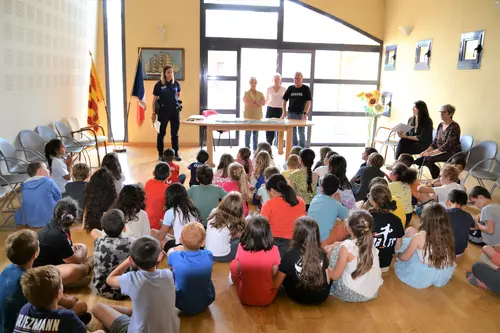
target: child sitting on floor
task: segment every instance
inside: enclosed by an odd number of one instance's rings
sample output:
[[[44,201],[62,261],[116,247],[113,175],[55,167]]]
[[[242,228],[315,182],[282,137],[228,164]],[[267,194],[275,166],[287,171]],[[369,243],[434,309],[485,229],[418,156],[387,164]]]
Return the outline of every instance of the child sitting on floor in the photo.
[[[330,289],[330,279],[328,275],[328,259],[326,253],[320,245],[319,230],[318,225],[312,218],[304,216],[296,220],[293,235],[292,246],[284,255],[279,266],[279,271],[274,279],[274,288],[279,288],[282,284],[288,296],[296,302],[304,304],[321,304],[328,298]]]
[[[372,154],[374,153],[378,153],[377,149],[376,149],[372,147],[365,147],[365,148],[361,156],[361,158],[364,162],[360,165],[360,168],[367,166],[368,157]]]
[[[169,178],[170,183],[175,183],[180,182],[178,183],[184,184],[184,183],[186,179],[186,175],[180,173],[180,169],[179,165],[174,162],[175,156],[176,158],[175,152],[173,149],[169,148],[164,151],[163,156],[164,159],[168,164],[170,168],[170,180]]]
[[[338,177],[339,183],[339,188],[338,192],[340,193],[342,203],[346,208],[350,210],[354,208],[356,203],[352,189],[352,185],[346,177],[347,163],[344,157],[337,154],[333,154],[329,159],[328,172]]]
[[[166,192],[165,215],[164,213],[163,223],[157,237],[162,243],[166,241],[165,237],[169,234],[173,234],[173,239],[167,241],[164,247],[165,252],[176,245],[181,244],[181,233],[184,226],[188,223],[194,221],[202,222],[202,221],[200,212],[188,194],[184,186],[179,183],[174,183],[167,188]]]
[[[312,200],[316,195],[317,191],[318,175],[317,173],[312,171],[312,167],[314,162],[315,155],[314,150],[307,148],[301,150],[300,155],[300,169],[296,171],[290,175],[290,185],[293,187],[297,194],[299,196],[303,199],[306,205],[306,211],[307,211]]]
[[[392,169],[390,173],[389,177],[392,182],[388,184],[392,194],[392,195],[399,199],[403,205],[405,211],[406,217],[405,225],[409,225],[413,214],[412,197],[410,185],[417,179],[417,174],[414,169],[410,169],[405,165],[401,163],[397,163]]]
[[[432,286],[441,287],[447,284],[453,275],[456,267],[455,261],[455,255],[453,234],[448,215],[444,208],[439,203],[432,203],[424,208],[421,218],[421,223],[418,230],[412,227],[407,228],[395,266],[395,272],[397,277],[404,283],[414,288],[421,289]]]
[[[448,194],[453,190],[458,190],[462,187],[456,182],[458,179],[458,170],[450,164],[445,164],[440,172],[439,180],[441,185],[436,187],[432,187],[421,185],[417,188],[420,194],[420,199],[422,202],[426,202],[430,200],[435,200],[439,202],[444,208],[447,208],[446,203],[447,198],[448,200]]]
[[[282,171],[281,173],[286,179],[289,183],[289,180],[291,173],[295,172],[300,166],[300,159],[298,155],[293,154],[289,155],[289,156],[285,165],[287,165],[287,168]]]
[[[28,164],[27,170],[29,177],[21,186],[21,194],[22,198],[21,207],[15,214],[15,220],[17,225],[26,225],[33,228],[38,228],[43,227],[49,223],[52,217],[54,208],[58,200],[61,200],[61,193],[57,185],[49,176],[49,171],[44,162],[33,162]]]
[[[372,229],[375,247],[379,250],[379,261],[382,272],[388,272],[395,250],[401,249],[402,239],[405,233],[402,222],[399,217],[390,212],[396,209],[396,202],[392,199],[392,195],[388,187],[383,185],[376,185],[370,188],[369,199],[371,206],[369,211],[373,218]]]
[[[280,173],[277,167],[272,166],[267,168],[264,171],[264,177],[265,183],[261,185],[259,189],[257,190],[257,194],[261,203],[261,207],[263,205],[270,199],[269,194],[267,190],[265,185],[271,176],[275,175],[276,174],[280,174]]]
[[[340,193],[337,192],[339,187],[338,178],[332,174],[328,174],[321,180],[320,192],[312,201],[308,213],[309,216],[316,221],[319,226],[320,236],[320,240],[323,246],[332,244],[337,241],[341,241],[345,239],[346,234],[343,222],[337,223],[338,219],[343,220],[347,218],[349,214],[349,210],[341,204],[341,200]]]
[[[494,246],[500,245],[500,205],[491,201],[491,195],[488,190],[479,186],[474,186],[469,194],[470,199],[477,208],[481,209],[481,213],[475,217],[475,227],[480,233],[480,241],[487,245]],[[483,255],[481,259],[487,259]]]
[[[347,230],[351,238],[329,246],[325,248],[330,258],[328,271],[332,284],[330,292],[331,295],[345,302],[363,302],[375,299],[378,295],[379,288],[383,283],[379,261],[378,250],[374,245],[372,231],[371,231],[373,220],[371,215],[366,210],[352,210],[345,224]]]
[[[317,171],[315,170],[324,165],[324,160],[326,159],[326,155],[333,150],[329,147],[325,146],[323,147],[321,147],[319,152],[320,156],[319,155],[319,160],[315,165],[313,169],[313,171]]]
[[[206,244],[205,248],[213,254],[215,262],[229,262],[234,259],[241,235],[245,227],[243,204],[241,193],[236,192],[229,192],[222,200],[218,207],[213,210],[208,218],[206,236]]]
[[[232,155],[225,153],[221,155],[221,157],[215,173],[213,177],[212,183],[216,185],[221,186],[226,182],[228,182],[232,180],[229,176],[229,165],[234,162],[234,159]]]
[[[200,212],[203,225],[206,226],[208,217],[211,211],[216,208],[220,200],[228,193],[218,185],[212,184],[213,176],[213,171],[208,165],[204,165],[197,168],[197,172],[196,177],[200,185],[194,185],[189,189],[188,194],[193,201],[195,206]],[[244,179],[245,183],[247,182],[245,175]]]
[[[176,306],[183,314],[192,315],[196,315],[204,311],[215,299],[215,289],[211,279],[213,262],[213,254],[209,251],[199,249],[205,246],[206,233],[202,224],[198,222],[190,222],[184,226],[181,236],[181,245],[171,249],[167,252],[168,262],[175,275],[176,299]]]
[[[425,202],[425,197],[422,201],[419,193],[418,188],[421,184],[419,180],[417,179],[412,183],[411,182],[410,186],[412,194],[412,204],[415,205],[419,202]],[[414,160],[413,156],[407,153],[402,153],[399,157],[397,161],[398,162],[402,163],[408,167],[409,168],[411,168],[414,163],[415,160]],[[393,165],[389,167],[387,167],[387,169],[392,170]]]
[[[320,180],[328,174],[329,170],[329,158],[334,155],[337,155],[337,153],[333,151],[331,151],[327,153],[323,162],[322,166],[318,167],[315,171],[318,175]]]
[[[145,210],[148,215],[150,226],[152,230],[159,230],[161,226],[161,221],[164,215],[165,199],[165,193],[168,186],[168,179],[170,175],[170,168],[167,163],[161,162],[155,166],[153,174],[154,178],[147,181],[144,187],[146,195],[146,206]]]
[[[229,167],[229,173],[231,181],[223,184],[223,189],[228,193],[234,191],[241,194],[245,218],[248,215],[249,211],[247,202],[252,198],[252,193],[251,193],[247,175],[245,172],[244,168],[241,164],[237,162],[232,162]]]
[[[290,155],[295,155],[299,156],[300,152],[302,149],[302,147],[300,146],[293,146],[290,152]],[[287,162],[286,161],[283,165],[283,170],[287,170],[288,168]],[[297,167],[298,169],[298,166]]]
[[[391,193],[392,198],[390,199],[396,203],[396,205],[395,209],[390,209],[390,212],[399,218],[403,224],[404,224],[406,220],[406,216],[402,202],[396,197]],[[370,191],[373,186],[377,185],[381,185],[386,187],[389,188],[388,181],[383,177],[375,177],[370,183],[369,185]],[[368,199],[363,206],[362,208],[365,209],[369,210],[371,206],[370,202]]]
[[[125,227],[123,230],[123,236],[127,237],[138,238],[142,236],[151,236],[151,231],[149,219],[147,213],[144,211],[146,195],[142,187],[136,184],[131,185],[125,185],[122,189],[114,206],[114,208],[121,210],[125,217]]]
[[[57,139],[53,139],[48,142],[45,146],[45,155],[48,162],[48,166],[51,171],[51,177],[54,181],[58,187],[61,193],[64,193],[66,184],[71,180],[71,176],[72,164],[73,161],[71,156],[63,157],[66,153],[66,148],[64,144],[61,140]]]
[[[103,213],[107,211],[117,199],[118,195],[113,177],[107,169],[101,168],[92,175],[85,189],[85,195],[83,217],[83,228],[89,233],[94,229],[102,230],[100,222]]]
[[[33,268],[25,272],[21,279],[21,285],[23,293],[29,303],[25,304],[20,311],[15,324],[14,332],[24,332],[43,333],[47,332],[88,333],[86,326],[91,320],[91,315],[85,316],[88,321],[83,322],[73,310],[62,309],[58,309],[57,305],[63,296],[63,286],[60,272],[56,267],[52,265],[41,267]],[[104,331],[99,330],[98,333],[104,333]]]
[[[467,201],[468,200],[467,193],[461,190],[453,190],[448,194],[448,198],[446,202],[448,208],[447,211],[451,224],[455,242],[455,252],[456,256],[462,255],[468,246],[468,237],[471,229],[475,227],[475,223],[473,218],[470,213],[466,211]]]
[[[174,279],[172,271],[168,269],[156,269],[163,256],[160,245],[156,239],[144,235],[132,244],[130,252],[131,256],[123,261],[106,279],[106,283],[113,288],[120,288],[122,294],[130,296],[132,303],[132,309],[126,307],[97,303],[91,311],[96,318],[110,333],[145,332],[179,333],[180,323],[175,306],[175,294]],[[129,270],[132,266],[138,270]]]
[[[253,170],[252,166],[251,153],[250,149],[245,147],[243,147],[239,149],[237,157],[236,162],[240,163],[243,167],[248,177],[251,175]]]
[[[264,170],[270,166],[270,155],[265,151],[260,151],[256,156],[254,162],[254,168],[251,180],[251,184],[255,189],[259,189],[265,183]],[[260,206],[260,201],[257,196],[257,193],[254,193],[252,203],[257,206]]]
[[[269,166],[275,166],[275,164],[274,159],[272,151],[272,147],[269,143],[265,142],[260,142],[258,145],[254,155],[255,157],[256,158],[258,154],[262,151],[264,151],[268,153],[270,158]]]
[[[103,215],[101,222],[103,231],[94,229],[91,234],[94,239],[93,266],[94,273],[93,280],[93,284],[97,291],[98,295],[109,299],[120,300],[124,298],[119,289],[113,288],[106,284],[106,279],[111,272],[122,262],[129,256],[132,241],[130,237],[125,237],[121,234],[125,227],[125,217],[123,212],[118,209],[111,209]]]
[[[198,153],[196,159],[198,161],[190,163],[188,167],[187,167],[190,172],[190,178],[189,185],[191,186],[195,185],[199,185],[199,183],[196,177],[197,168],[202,165],[206,164],[207,161],[209,157],[209,155],[207,151],[203,149],[201,149]]]
[[[85,188],[90,177],[90,168],[87,164],[83,163],[77,163],[72,169],[73,177],[73,181],[66,184],[65,191],[65,195],[70,197],[76,201],[80,210],[84,210],[84,198]]]
[[[123,174],[121,165],[118,156],[114,151],[105,155],[102,161],[102,168],[106,169],[110,172],[113,177],[114,182],[117,194],[119,194],[123,187],[124,182],[125,178]]]
[[[31,269],[34,261],[37,256],[39,251],[37,234],[31,230],[25,229],[13,233],[8,236],[5,242],[5,250],[7,257],[11,263],[4,269],[0,275],[0,332],[10,333],[13,332],[17,317],[21,309],[28,301],[22,292],[21,283],[21,277],[27,270]],[[84,320],[86,325],[90,322],[91,317],[87,310],[87,303],[76,298],[63,295],[58,304],[74,311]]]
[[[367,195],[369,191],[369,184],[372,179],[376,177],[383,177],[386,175],[379,169],[384,165],[384,160],[383,156],[377,153],[372,153],[368,158],[366,166],[360,168],[355,175],[351,180],[351,182],[353,185],[353,191],[356,201],[365,201]]]
[[[231,280],[235,287],[240,301],[243,305],[264,306],[271,304],[279,291],[273,287],[273,277],[276,276],[280,262],[280,255],[277,247],[273,245],[273,237],[271,231],[270,225],[264,217],[258,215],[253,217],[249,220],[241,237],[235,260],[231,261],[230,268]]]
[[[460,183],[461,185],[460,176],[465,169],[467,163],[466,160],[465,155],[461,154],[459,154],[453,157],[452,157],[448,164],[453,166],[457,169],[458,173],[458,177],[456,181],[459,185]],[[436,187],[441,186],[441,182],[439,176],[438,178],[433,180],[426,183],[427,186]]]

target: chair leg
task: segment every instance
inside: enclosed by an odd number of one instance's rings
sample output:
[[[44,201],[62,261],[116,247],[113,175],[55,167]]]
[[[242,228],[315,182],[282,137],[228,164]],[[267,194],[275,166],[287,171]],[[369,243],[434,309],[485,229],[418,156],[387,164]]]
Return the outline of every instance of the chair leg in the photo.
[[[232,145],[230,131],[228,131],[229,140],[230,146],[231,150],[232,149]]]
[[[201,129],[201,136],[200,149],[203,149],[203,145],[205,140],[206,140],[206,129],[207,128],[203,127]]]
[[[100,154],[99,150],[99,146],[97,142],[96,143],[95,148],[97,152],[98,167],[102,166],[101,165]]]
[[[217,145],[220,146],[221,133],[219,133],[218,141]]]

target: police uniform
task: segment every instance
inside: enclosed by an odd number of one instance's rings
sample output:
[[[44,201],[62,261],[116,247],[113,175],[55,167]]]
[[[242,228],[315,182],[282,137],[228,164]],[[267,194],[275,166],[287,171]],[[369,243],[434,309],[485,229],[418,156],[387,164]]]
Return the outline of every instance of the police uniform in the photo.
[[[156,111],[158,121],[161,123],[160,130],[157,136],[157,149],[160,155],[164,150],[164,145],[163,141],[166,134],[166,129],[169,122],[170,122],[171,134],[171,141],[172,147],[177,156],[179,150],[178,137],[178,133],[180,125],[180,111],[178,108],[178,95],[181,91],[180,84],[176,81],[169,81],[166,85],[162,85],[161,80],[156,83],[153,91],[153,95],[158,97],[158,101]]]

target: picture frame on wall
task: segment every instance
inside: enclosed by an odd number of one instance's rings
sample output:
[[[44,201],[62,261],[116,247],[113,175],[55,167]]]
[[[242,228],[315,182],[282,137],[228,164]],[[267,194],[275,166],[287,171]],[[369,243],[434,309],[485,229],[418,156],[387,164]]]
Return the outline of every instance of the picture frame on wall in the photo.
[[[397,45],[387,45],[385,49],[385,51],[384,70],[395,70],[396,66],[397,52]]]
[[[175,80],[182,81],[185,79],[185,52],[184,48],[154,48],[146,47],[140,49],[140,54],[144,80],[152,80],[157,81],[161,79],[161,73],[164,66],[169,65],[173,67]]]
[[[429,70],[430,68],[430,64],[432,44],[432,39],[429,39],[425,40],[421,40],[417,42],[415,54],[415,62],[414,69],[417,70]]]
[[[390,117],[391,116],[392,98],[392,92],[384,91],[381,93],[380,104],[383,106],[384,110],[382,114],[381,115],[386,117]]]
[[[482,55],[484,51],[484,38],[485,30],[481,30],[479,31],[464,33],[461,36],[459,55],[457,69],[479,69],[481,65]]]

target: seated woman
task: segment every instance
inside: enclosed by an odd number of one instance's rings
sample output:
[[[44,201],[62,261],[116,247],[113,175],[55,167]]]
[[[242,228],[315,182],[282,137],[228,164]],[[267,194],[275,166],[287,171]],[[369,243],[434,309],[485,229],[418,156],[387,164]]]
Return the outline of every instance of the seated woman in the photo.
[[[72,198],[65,198],[57,202],[54,212],[53,220],[38,232],[39,246],[39,255],[32,266],[36,267],[50,265],[55,265],[60,272],[64,287],[82,287],[88,285],[91,281],[90,277],[91,267],[87,258],[88,250],[86,244],[72,243],[70,228],[77,220],[78,205]]]
[[[396,151],[396,158],[397,160],[402,153],[415,154],[419,154],[430,146],[432,142],[432,137],[433,123],[430,117],[426,103],[420,100],[415,102],[413,108],[413,116],[408,121],[408,125],[413,126],[413,129],[405,133],[401,132],[397,133],[401,140],[398,143]]]
[[[414,162],[421,167],[424,165],[429,168],[432,178],[435,179],[439,177],[440,169],[435,163],[438,162],[445,162],[455,154],[461,151],[460,136],[461,132],[459,124],[452,120],[455,111],[455,107],[449,104],[447,104],[441,107],[440,112],[442,121],[438,126],[436,135],[430,147],[420,154],[422,155]]]

